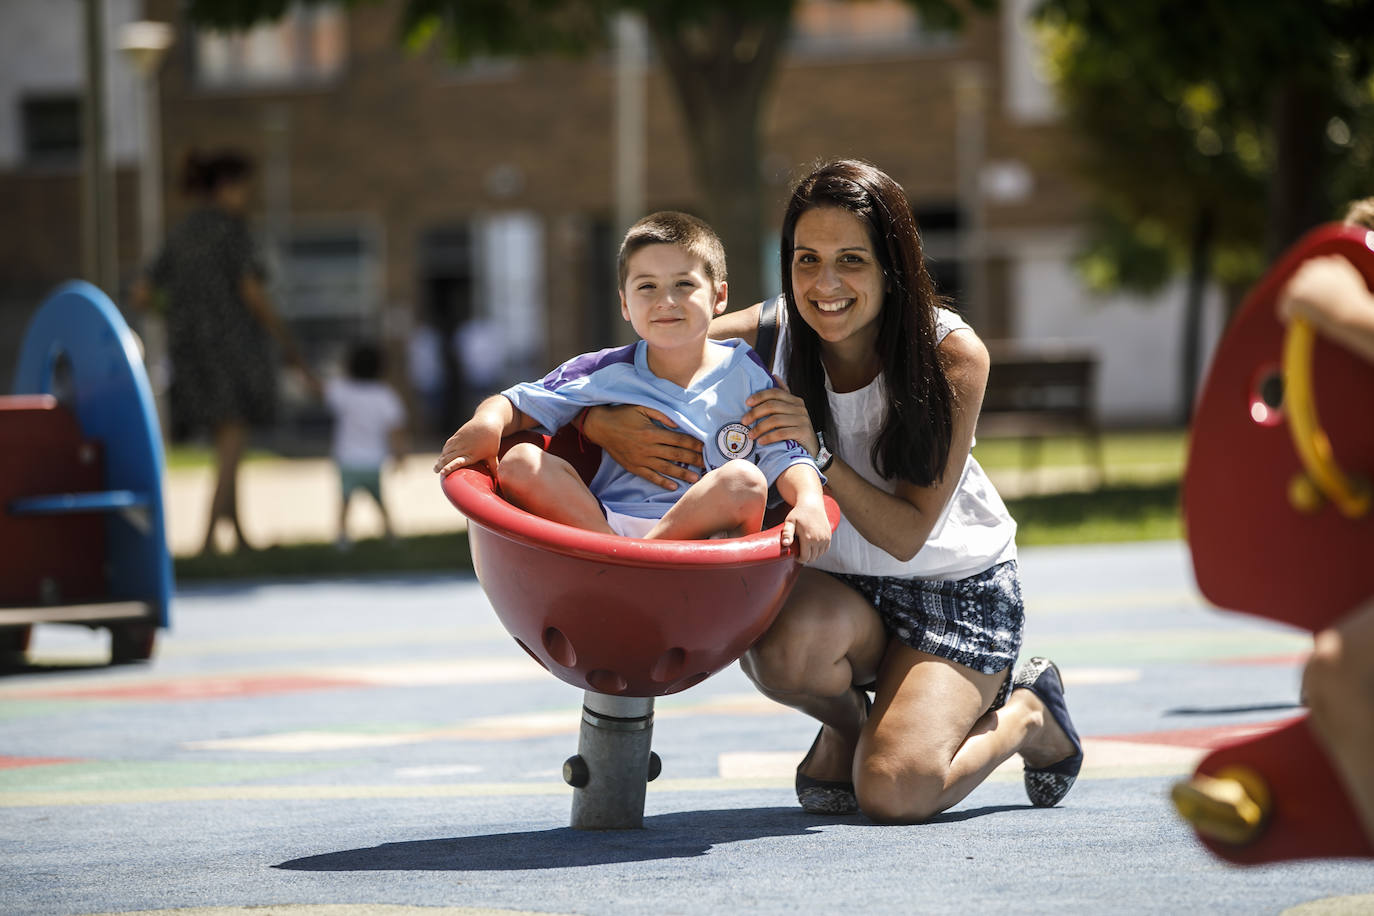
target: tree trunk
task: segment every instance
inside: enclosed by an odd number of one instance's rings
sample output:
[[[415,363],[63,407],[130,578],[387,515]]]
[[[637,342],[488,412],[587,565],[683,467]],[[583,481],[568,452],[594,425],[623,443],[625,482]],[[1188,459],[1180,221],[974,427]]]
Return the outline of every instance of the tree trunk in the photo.
[[[1214,216],[1210,208],[1204,208],[1197,214],[1192,229],[1189,271],[1186,294],[1181,348],[1179,421],[1186,426],[1191,420],[1191,413],[1197,393],[1200,371],[1201,336],[1207,283],[1210,275],[1210,260],[1215,224]]]
[[[1275,164],[1266,237],[1267,252],[1271,262],[1305,232],[1325,219],[1325,170],[1323,136],[1331,113],[1329,93],[1323,93],[1319,87],[1290,81],[1279,87],[1273,107],[1272,124],[1275,146]]]
[[[760,300],[764,289],[761,251],[765,226],[760,162],[762,110],[787,32],[787,16],[751,19],[737,12],[713,12],[701,23],[684,24],[670,21],[660,7],[650,6],[646,16],[650,33],[678,99],[704,206],[703,216],[718,233],[727,251],[731,309],[744,308]]]

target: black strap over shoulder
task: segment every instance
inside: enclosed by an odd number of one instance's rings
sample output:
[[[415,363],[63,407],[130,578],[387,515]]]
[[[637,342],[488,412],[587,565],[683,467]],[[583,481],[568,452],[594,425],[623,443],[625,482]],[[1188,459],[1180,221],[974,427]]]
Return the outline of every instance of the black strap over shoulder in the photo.
[[[779,311],[781,296],[769,298],[762,303],[759,315],[758,325],[754,349],[764,361],[765,365],[771,368],[774,362],[774,351],[776,347],[779,329]]]

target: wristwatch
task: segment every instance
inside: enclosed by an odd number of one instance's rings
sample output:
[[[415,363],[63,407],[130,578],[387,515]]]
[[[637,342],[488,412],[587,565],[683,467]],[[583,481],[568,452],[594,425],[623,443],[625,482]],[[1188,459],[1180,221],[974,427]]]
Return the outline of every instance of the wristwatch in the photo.
[[[824,442],[823,433],[817,430],[816,434],[819,447],[815,459],[818,470],[823,473],[830,467],[834,459],[834,455],[829,451]]]

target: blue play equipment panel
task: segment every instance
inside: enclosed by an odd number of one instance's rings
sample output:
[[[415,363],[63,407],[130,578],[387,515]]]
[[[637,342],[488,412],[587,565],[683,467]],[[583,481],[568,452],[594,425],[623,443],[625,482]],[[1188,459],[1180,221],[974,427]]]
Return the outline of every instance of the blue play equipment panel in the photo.
[[[168,626],[172,584],[171,558],[166,543],[162,482],[165,459],[154,402],[137,339],[113,303],[99,289],[80,281],[63,284],[39,309],[26,329],[11,397],[0,397],[0,573],[0,652],[24,651],[32,624],[52,621],[110,628],[114,662],[150,658],[157,629]]]

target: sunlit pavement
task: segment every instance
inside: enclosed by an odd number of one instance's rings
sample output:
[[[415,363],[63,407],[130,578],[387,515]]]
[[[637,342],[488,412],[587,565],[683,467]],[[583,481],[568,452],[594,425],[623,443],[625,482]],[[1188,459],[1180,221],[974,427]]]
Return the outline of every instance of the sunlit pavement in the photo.
[[[430,906],[452,913],[531,911],[586,914],[864,912],[1193,913],[1370,912],[1374,863],[1322,861],[1243,869],[1221,864],[1201,848],[1167,803],[1167,788],[1220,740],[1293,716],[1306,635],[1252,618],[1213,611],[1196,594],[1183,545],[1164,543],[1023,551],[1029,624],[1023,655],[1049,654],[1064,670],[1071,710],[1087,744],[1084,774],[1060,808],[1031,809],[1013,760],[954,809],[926,825],[883,828],[861,817],[810,817],[794,805],[792,773],[816,731],[806,719],[760,698],[735,667],[657,705],[654,740],[664,774],[649,786],[645,830],[592,834],[567,828],[571,793],[558,774],[576,745],[581,693],[544,673],[501,629],[475,580],[444,577],[191,588],[180,593],[152,664],[105,668],[103,635],[61,626],[37,630],[28,668],[0,677],[0,913],[79,914],[184,909],[198,913],[409,914]]]

